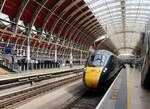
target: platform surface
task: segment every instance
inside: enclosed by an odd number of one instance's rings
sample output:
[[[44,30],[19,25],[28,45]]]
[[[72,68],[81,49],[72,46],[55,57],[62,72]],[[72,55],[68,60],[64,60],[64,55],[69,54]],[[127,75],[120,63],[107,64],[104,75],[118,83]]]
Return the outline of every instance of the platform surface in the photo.
[[[150,109],[150,90],[144,89],[141,85],[141,72],[137,69],[133,68],[129,68],[128,65],[126,69],[122,69],[120,73],[113,84],[111,86],[104,96],[102,100],[100,102],[96,108],[97,109]]]
[[[36,75],[49,73],[60,72],[71,70],[73,70],[80,69],[84,67],[83,65],[78,66],[80,65],[76,66],[73,66],[72,68],[68,67],[70,66],[57,68],[50,69],[46,69],[34,70],[30,70],[26,72],[12,74],[8,74],[0,75],[0,80],[14,78],[18,77],[31,76]]]

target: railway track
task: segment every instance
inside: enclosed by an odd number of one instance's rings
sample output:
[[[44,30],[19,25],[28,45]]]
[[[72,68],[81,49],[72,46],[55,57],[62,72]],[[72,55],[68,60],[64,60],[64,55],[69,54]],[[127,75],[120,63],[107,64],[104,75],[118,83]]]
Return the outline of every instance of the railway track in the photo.
[[[112,86],[117,78],[117,77],[113,79],[109,82],[107,84],[103,90],[99,90],[89,89],[79,93],[69,100],[68,101],[68,102],[63,105],[60,109],[95,109],[96,107],[102,99],[104,95],[106,95],[110,90]]]
[[[61,109],[95,109],[95,108],[98,104],[102,98],[105,92],[106,91],[101,92],[103,91],[98,91],[86,90],[85,92],[78,94],[73,98],[68,101],[70,103],[63,104],[65,105],[60,108]]]
[[[42,75],[43,74],[39,75],[31,76],[23,77],[12,79],[4,80],[0,80],[0,90],[4,90],[10,88],[20,86],[25,84],[29,84],[33,82],[43,81],[44,80],[51,79],[64,76],[67,75],[73,74],[74,72],[74,74],[82,71],[82,69],[77,69],[79,70],[73,70],[61,72],[53,73],[44,74]]]
[[[82,78],[82,74],[79,74],[77,75],[63,79],[49,83],[43,84],[44,85],[39,85],[34,87],[25,89],[6,95],[0,97],[0,109],[7,109],[15,107],[32,99],[36,97],[41,96],[41,95],[46,93],[53,89],[55,89],[64,85],[68,83],[69,83],[73,82]]]

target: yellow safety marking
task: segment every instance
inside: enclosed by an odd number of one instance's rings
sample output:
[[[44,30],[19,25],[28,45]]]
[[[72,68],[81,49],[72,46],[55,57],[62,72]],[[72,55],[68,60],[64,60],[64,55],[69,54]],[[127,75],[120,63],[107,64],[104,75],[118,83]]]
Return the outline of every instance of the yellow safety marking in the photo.
[[[112,93],[111,99],[116,99],[118,95],[119,90],[118,89],[114,89]]]
[[[131,97],[130,90],[130,86],[128,78],[128,70],[126,71],[127,79],[127,95],[128,103],[127,101],[128,105],[128,109],[131,109]]]
[[[98,86],[99,79],[102,72],[102,69],[104,68],[100,67],[87,67],[86,69],[85,78],[85,82],[88,87],[93,88],[97,88]]]
[[[0,74],[8,74],[9,72],[4,69],[0,67]]]

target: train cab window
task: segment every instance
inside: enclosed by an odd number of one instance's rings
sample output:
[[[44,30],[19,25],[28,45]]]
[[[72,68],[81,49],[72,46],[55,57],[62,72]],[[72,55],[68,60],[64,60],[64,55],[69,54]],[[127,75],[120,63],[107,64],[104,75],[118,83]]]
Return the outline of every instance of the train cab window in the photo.
[[[91,55],[87,61],[87,66],[96,67],[104,66],[106,62],[106,56],[102,55],[92,55],[92,57]]]

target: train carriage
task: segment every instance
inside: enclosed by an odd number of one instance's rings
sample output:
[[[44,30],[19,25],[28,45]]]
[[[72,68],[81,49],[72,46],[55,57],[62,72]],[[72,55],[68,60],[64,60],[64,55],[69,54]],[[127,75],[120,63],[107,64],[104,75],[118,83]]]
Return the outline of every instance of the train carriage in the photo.
[[[88,57],[87,61],[85,65],[84,71],[83,80],[86,86],[90,88],[101,88],[111,80],[115,78],[123,66],[123,61],[121,60],[116,56],[112,53],[108,51],[104,50],[97,50],[95,53]]]

